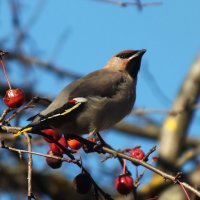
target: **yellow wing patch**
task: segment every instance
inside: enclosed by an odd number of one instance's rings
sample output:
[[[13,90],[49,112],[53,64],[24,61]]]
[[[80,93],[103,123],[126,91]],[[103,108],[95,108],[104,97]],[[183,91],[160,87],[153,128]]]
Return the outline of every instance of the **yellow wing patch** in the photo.
[[[50,117],[47,117],[49,118],[47,119],[52,118],[59,116],[65,115],[71,112],[81,105],[81,102],[77,103],[72,107],[66,110],[62,113],[60,113],[56,115],[54,115]],[[16,137],[26,132],[30,132],[32,129],[32,127],[28,127],[28,128],[21,129],[21,130],[14,134],[12,134]]]
[[[21,130],[14,134],[12,134],[16,137],[26,132],[30,132],[32,129],[32,127],[27,127],[29,128],[25,128]]]
[[[71,112],[81,105],[81,102],[77,103],[73,106],[71,108],[67,109],[63,112],[61,113],[55,114],[46,118],[46,119],[41,120],[41,121],[45,121],[47,119],[55,118],[56,117],[65,115]]]
[[[66,110],[64,111],[66,112],[61,113],[61,115],[65,115],[69,113],[81,105],[81,102],[74,105],[74,106]]]

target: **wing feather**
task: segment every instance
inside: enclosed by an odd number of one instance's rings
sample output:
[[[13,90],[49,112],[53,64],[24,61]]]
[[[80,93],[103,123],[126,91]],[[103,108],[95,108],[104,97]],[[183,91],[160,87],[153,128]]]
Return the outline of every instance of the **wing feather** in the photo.
[[[102,69],[97,71],[96,71],[89,74],[73,82],[64,88],[61,92],[51,104],[43,111],[37,115],[34,119],[32,117],[34,123],[38,123],[42,118],[42,116],[49,117],[59,114],[61,111],[66,110],[67,105],[69,104],[67,102],[71,99],[78,97],[85,97],[83,98],[92,97],[105,97],[110,98],[116,94],[120,85],[124,82],[124,78],[123,74],[119,71],[110,71],[106,69]],[[57,108],[56,110],[54,109]]]

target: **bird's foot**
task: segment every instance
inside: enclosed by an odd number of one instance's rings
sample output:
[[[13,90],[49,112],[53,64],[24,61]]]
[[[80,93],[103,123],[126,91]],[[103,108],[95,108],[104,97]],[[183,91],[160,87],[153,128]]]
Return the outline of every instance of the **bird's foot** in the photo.
[[[91,133],[90,133],[88,138],[87,139],[89,142],[90,140],[90,145],[84,145],[84,147],[83,148],[86,153],[96,152],[98,153],[105,154],[104,150],[103,152],[103,147],[106,147],[111,148],[111,146],[106,143],[103,139],[98,132],[93,132]],[[97,141],[99,142],[96,142]]]
[[[96,152],[100,154],[105,154],[104,150],[103,152],[103,148],[104,146],[100,143],[89,142],[91,143],[89,144],[85,144],[83,145],[83,149],[85,153],[91,153]]]

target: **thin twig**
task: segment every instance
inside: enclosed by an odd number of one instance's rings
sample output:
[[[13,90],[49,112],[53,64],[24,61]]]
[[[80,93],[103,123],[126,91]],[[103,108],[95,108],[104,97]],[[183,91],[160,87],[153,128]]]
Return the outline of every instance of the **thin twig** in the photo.
[[[11,128],[11,126],[7,126],[0,124],[0,129],[8,133],[10,133],[14,134],[21,129],[20,127],[16,127],[12,126]]]
[[[28,184],[28,200],[31,200],[32,198],[32,154],[30,153],[28,153],[28,178],[27,176]],[[29,152],[31,152],[32,151],[31,138],[28,134],[29,133],[24,133],[24,135],[27,141],[28,151]]]
[[[193,104],[195,105],[191,105],[181,109],[176,110],[164,109],[148,108],[149,109],[141,108],[134,108],[134,110],[130,113],[133,115],[137,115],[141,116],[151,114],[166,114],[175,116],[176,115],[181,114],[191,109],[192,110],[196,110],[200,109],[200,104]]]
[[[133,148],[127,148],[122,150],[120,149],[119,149],[116,151],[124,154],[129,152],[133,150],[142,147],[138,145],[139,146],[137,146]],[[108,155],[103,158],[102,158],[101,162],[103,162],[111,158],[115,158],[118,156],[116,155],[110,154]]]
[[[144,156],[143,161],[147,161],[150,155],[154,152],[155,152],[156,148],[156,146],[152,147],[149,151],[150,152],[146,152],[148,153]]]
[[[2,57],[0,55],[0,63],[2,67],[3,71],[5,77],[10,90],[12,89],[8,76],[6,70]]]
[[[3,112],[1,116],[0,117],[0,122],[2,122],[5,118],[8,113],[13,109],[11,108],[6,108]]]
[[[166,95],[164,90],[161,87],[154,75],[150,70],[147,64],[146,65],[143,69],[144,80],[148,83],[147,84],[150,88],[154,94],[159,100],[160,102],[161,100],[163,104],[164,102],[164,105],[168,105],[171,104],[171,99],[169,99],[167,95]],[[152,84],[149,84],[150,83]]]
[[[35,6],[33,10],[32,15],[29,16],[29,19],[28,19],[24,28],[26,30],[30,30],[31,28],[36,22],[39,18],[43,11],[47,3],[48,2],[44,0],[42,1],[38,1]]]
[[[170,180],[175,183],[176,177],[168,174],[167,173],[160,170],[151,165],[150,165],[147,163],[141,160],[136,159],[132,157],[125,155],[127,154],[118,153],[118,152],[113,150],[106,147],[102,147],[102,150],[105,152],[113,154],[125,159],[126,159],[141,165],[152,171],[166,179]],[[196,190],[195,188],[184,182],[182,182],[182,185],[189,190],[195,194],[199,197],[200,197],[200,191]]]
[[[115,150],[111,149],[107,147],[101,147],[102,151],[124,159],[126,159],[135,163],[139,165],[141,165],[159,175],[166,179],[170,180],[173,182],[177,181],[176,180],[176,177],[166,173],[147,163],[141,160],[136,159],[125,154],[119,152]],[[84,169],[80,163],[79,161],[78,163],[76,163],[79,167],[83,169],[84,172],[90,176],[93,182],[93,185],[98,188],[102,195],[108,199],[111,198],[111,197],[100,188],[92,178],[86,169]],[[78,140],[84,144],[87,145],[93,145],[94,147],[95,143],[93,142],[91,142],[77,135],[73,135],[73,138]],[[189,190],[195,194],[199,197],[200,197],[200,191],[196,190],[195,188],[184,182],[182,182],[182,185]],[[69,151],[56,141],[54,141],[56,144],[57,145],[62,148],[62,149],[66,154],[66,155],[70,156],[70,158],[74,159],[74,157]],[[10,131],[9,128],[11,128],[12,131],[14,131],[14,127],[9,127],[3,126],[3,129],[6,130],[6,129]],[[21,128],[15,127],[15,132]],[[98,153],[100,152],[98,151],[97,151]]]
[[[36,107],[34,105],[27,103],[29,104],[27,104],[21,109],[16,110],[16,112],[15,112],[8,118],[4,121],[5,123],[6,124],[10,122],[10,121],[16,117],[25,110],[31,108]]]
[[[176,167],[180,167],[184,165],[184,164],[190,160],[194,159],[196,156],[200,155],[200,145],[198,146],[197,147],[197,148],[187,150],[187,151],[183,153],[183,155],[179,158],[178,159],[176,163]]]
[[[121,1],[107,0],[97,0],[99,1],[106,2],[104,3],[109,3],[120,6],[124,7],[129,6],[135,6],[140,7],[140,10],[142,7],[149,6],[155,6],[162,5],[162,2],[151,2],[147,3],[133,2],[125,2]]]
[[[141,165],[150,170],[166,179],[173,181],[171,182],[176,182],[177,177],[166,173],[167,172],[162,171],[151,165],[147,163],[142,160],[137,159],[133,157],[131,157],[125,154],[119,152],[113,149],[107,148],[109,147],[101,147],[101,151],[99,151],[99,148],[97,152],[97,153],[101,152],[112,154],[115,156],[125,159],[126,159],[135,163],[139,165]],[[200,191],[196,190],[195,188],[184,182],[182,182],[182,185],[189,190],[195,194],[199,197],[200,197]],[[73,139],[76,139],[83,143],[83,144],[88,145],[94,145],[94,143],[87,140],[77,135],[72,135]]]
[[[49,62],[52,62],[53,64],[53,60],[55,63],[56,57],[57,57],[59,53],[63,51],[63,48],[65,44],[67,39],[68,39],[70,32],[70,31],[67,27],[61,34],[60,36],[59,36],[54,48],[53,49],[50,57]]]
[[[8,118],[4,121],[5,124],[9,123],[11,120],[23,112],[23,111],[28,109],[31,108],[35,107],[35,106],[34,104],[39,102],[40,101],[44,101],[48,103],[49,104],[52,102],[48,99],[39,97],[33,97],[29,102],[20,109],[16,110],[16,112],[15,112]]]
[[[40,153],[26,150],[16,148],[12,147],[10,147],[6,145],[3,143],[1,143],[0,146],[0,148],[8,149],[8,150],[19,153],[20,154],[25,153],[39,156],[44,157],[52,158],[56,159],[69,163],[75,163],[79,162],[80,159],[75,159],[73,160],[62,157],[57,156],[53,155]]]
[[[111,196],[107,193],[102,190],[95,181],[87,170],[82,166],[81,162],[76,162],[78,163],[75,163],[78,167],[82,169],[82,171],[90,177],[94,187],[100,192],[105,199],[106,200],[113,200]],[[57,141],[47,135],[42,132],[37,132],[37,134],[42,136],[45,137],[46,137],[54,142],[57,146],[61,148],[66,155],[71,159],[75,160],[74,156],[71,153],[69,149],[67,149]],[[93,142],[91,142],[87,140],[82,138],[83,137],[78,137],[78,138],[83,140],[84,141],[83,144],[85,144],[86,143],[94,146],[96,144]]]
[[[176,180],[181,187],[186,196],[187,200],[191,200],[184,186],[181,181],[179,181],[178,179]]]
[[[33,65],[37,65],[41,67],[42,68],[46,69],[46,70],[54,72],[55,74],[61,77],[68,77],[72,79],[76,79],[80,78],[80,75],[77,74],[68,70],[63,70],[62,68],[55,65],[49,62],[44,61],[35,57],[32,57],[27,55],[14,52],[9,52],[9,55],[6,57],[9,59],[13,59],[17,60],[22,63],[25,64]]]
[[[138,187],[140,183],[141,178],[143,177],[145,173],[148,169],[147,168],[143,168],[145,169],[139,174],[141,175],[136,176],[135,185],[135,187]],[[152,165],[156,160],[157,162],[157,157],[155,158],[154,156],[153,158],[149,164]],[[136,165],[136,167],[137,167],[137,166]]]

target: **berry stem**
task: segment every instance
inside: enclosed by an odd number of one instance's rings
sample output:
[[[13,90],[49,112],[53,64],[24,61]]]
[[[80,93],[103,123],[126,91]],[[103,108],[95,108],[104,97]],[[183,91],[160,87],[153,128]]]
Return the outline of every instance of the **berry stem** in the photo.
[[[191,200],[184,186],[181,181],[179,181],[178,179],[176,180],[181,187],[186,196],[186,198],[187,200]]]
[[[123,167],[122,174],[126,174],[126,160],[124,158],[123,163]]]
[[[12,89],[11,86],[9,79],[7,75],[6,69],[5,68],[4,63],[2,59],[3,58],[0,58],[0,62],[2,66],[4,75],[8,84],[10,91]]]

